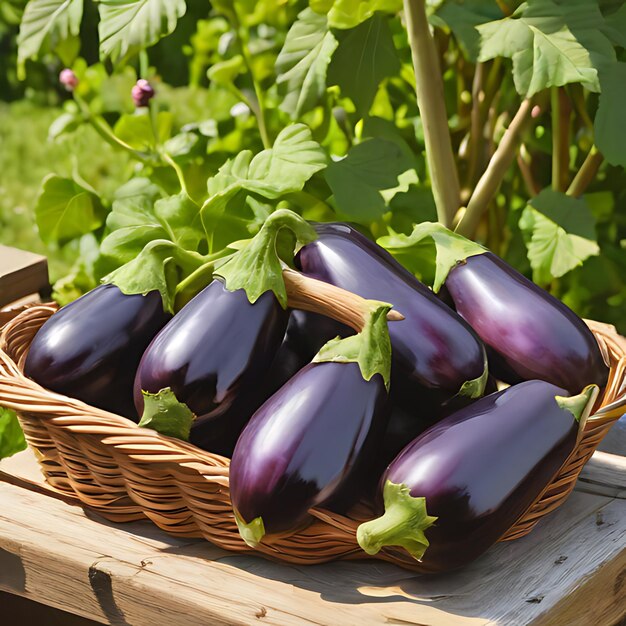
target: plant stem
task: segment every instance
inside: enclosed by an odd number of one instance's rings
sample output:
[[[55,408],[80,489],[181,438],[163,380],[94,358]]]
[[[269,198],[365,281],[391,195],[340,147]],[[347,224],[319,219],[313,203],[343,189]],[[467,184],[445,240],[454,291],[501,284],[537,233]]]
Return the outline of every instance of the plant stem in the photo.
[[[233,2],[233,10],[229,15],[233,21],[233,25],[240,43],[241,53],[245,66],[253,84],[256,97],[256,103],[253,103],[248,100],[247,104],[256,116],[262,142],[265,149],[272,148],[272,143],[268,133],[266,121],[266,111],[263,92],[261,86],[255,76],[252,66],[252,62],[248,47],[248,38],[245,34],[237,9],[237,5]]]
[[[485,66],[484,63],[477,63],[472,86],[472,101],[469,154],[467,177],[467,185],[472,189],[481,158],[481,154],[483,135],[483,126],[481,113],[482,105],[485,95],[483,87],[484,73]]]
[[[557,87],[553,87],[550,92],[551,104],[552,132],[552,188],[557,191],[564,191],[567,186],[567,182],[569,171],[569,126],[571,110],[571,105],[564,89]]]
[[[460,186],[452,148],[445,105],[443,81],[434,41],[428,22],[425,7],[425,0],[404,0],[408,34],[411,49],[416,82],[416,96],[424,131],[426,154],[439,221],[446,226],[450,225],[456,212],[460,205]]]
[[[529,196],[534,197],[540,192],[540,188],[534,178],[531,167],[531,159],[526,149],[524,144],[522,144],[517,155],[517,162],[520,170]]]
[[[118,147],[132,155],[137,160],[145,164],[151,163],[150,155],[144,153],[133,148],[116,136],[108,124],[103,120],[93,114],[88,105],[80,96],[74,93],[74,99],[83,114],[94,129],[106,142],[115,147]]]
[[[524,126],[530,115],[532,104],[531,99],[526,99],[521,104],[511,123],[505,132],[503,137],[488,165],[486,170],[478,182],[464,214],[455,230],[465,236],[471,238],[477,227],[483,214],[502,181],[509,167],[515,158],[517,145]]]
[[[371,302],[353,293],[330,284],[304,275],[290,269],[283,269],[283,276],[287,293],[289,307],[321,314],[348,325],[358,332],[362,330],[371,310]],[[398,321],[405,318],[399,311],[391,310],[387,315],[388,321]]]
[[[170,165],[175,172],[181,187],[181,191],[187,196],[191,199],[186,183],[183,172],[181,168],[169,154],[164,150],[160,150],[160,155],[163,160],[169,165]]]
[[[568,196],[576,197],[580,197],[585,191],[596,175],[604,159],[603,155],[593,145],[587,156],[566,192]]]
[[[149,69],[149,59],[148,55],[147,50],[143,49],[139,52],[139,77],[147,80]]]

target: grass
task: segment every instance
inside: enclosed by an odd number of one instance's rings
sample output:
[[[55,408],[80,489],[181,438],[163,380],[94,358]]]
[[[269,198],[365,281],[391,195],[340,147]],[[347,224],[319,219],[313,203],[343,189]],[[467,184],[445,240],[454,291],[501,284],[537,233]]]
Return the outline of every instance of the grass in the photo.
[[[51,123],[60,113],[60,109],[38,106],[26,100],[9,104],[0,102],[0,243],[47,255],[50,261],[50,273],[53,281],[65,274],[73,261],[74,249],[57,249],[45,246],[40,240],[36,225],[34,209],[43,178],[50,173],[70,177],[75,171],[105,197],[110,196],[114,190],[128,178],[130,165],[129,160],[107,144],[89,127],[82,127],[70,136],[53,142],[48,140],[48,129]]]

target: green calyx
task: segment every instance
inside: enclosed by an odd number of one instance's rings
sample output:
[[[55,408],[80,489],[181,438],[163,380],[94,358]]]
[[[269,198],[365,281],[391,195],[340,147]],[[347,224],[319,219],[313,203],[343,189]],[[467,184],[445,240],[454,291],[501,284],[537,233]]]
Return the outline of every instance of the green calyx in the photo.
[[[239,250],[215,272],[222,277],[228,290],[244,289],[250,302],[254,303],[265,291],[273,291],[282,307],[287,309],[287,295],[282,273],[283,263],[292,266],[296,246],[302,246],[315,240],[317,235],[313,227],[297,214],[287,209],[280,209],[271,214],[266,220],[258,234],[244,247]]]
[[[144,402],[144,410],[138,426],[152,429],[164,435],[188,441],[192,424],[195,418],[193,412],[183,403],[179,401],[173,391],[168,387],[154,394],[142,390]]]
[[[136,257],[104,277],[103,282],[116,285],[126,295],[140,294],[145,295],[152,291],[157,291],[161,294],[164,310],[173,314],[176,288],[183,276],[191,274],[206,262],[206,258],[197,253],[185,250],[175,243],[167,240],[157,239],[148,243]]]
[[[465,261],[468,257],[486,253],[487,249],[446,228],[441,223],[425,222],[415,226],[413,231],[410,235],[394,234],[378,238],[377,243],[390,252],[393,256],[398,257],[414,271],[418,271],[422,275],[427,275],[431,273],[432,244],[434,243],[436,256],[434,272],[433,291],[437,293],[445,281],[449,273],[456,265]],[[410,262],[406,263],[408,253],[411,257]]]
[[[580,394],[573,396],[555,396],[556,402],[560,408],[569,412],[573,415],[574,419],[579,423],[579,431],[582,431],[590,414],[599,393],[599,387],[596,385],[588,385]]]
[[[393,305],[375,301],[366,301],[365,322],[362,330],[356,335],[345,338],[335,338],[324,345],[313,359],[313,363],[332,362],[348,363],[353,362],[358,363],[363,379],[369,381],[376,373],[381,375],[388,391],[390,386],[391,346],[387,323],[387,314]]]
[[[388,480],[384,487],[383,493],[385,512],[381,517],[361,524],[357,530],[357,540],[362,549],[371,556],[377,553],[385,546],[399,546],[405,548],[416,560],[420,561],[430,544],[424,532],[438,519],[427,514],[425,497],[411,497],[409,487],[403,484],[395,484]]]
[[[254,518],[250,523],[246,523],[240,516],[237,511],[234,511],[235,518],[238,528],[240,534],[245,543],[252,548],[257,548],[265,534],[264,524],[261,517]]]
[[[489,374],[487,357],[485,349],[483,347],[484,365],[482,374],[477,378],[464,382],[456,396],[467,397],[471,399],[476,399],[482,397],[486,386]]]

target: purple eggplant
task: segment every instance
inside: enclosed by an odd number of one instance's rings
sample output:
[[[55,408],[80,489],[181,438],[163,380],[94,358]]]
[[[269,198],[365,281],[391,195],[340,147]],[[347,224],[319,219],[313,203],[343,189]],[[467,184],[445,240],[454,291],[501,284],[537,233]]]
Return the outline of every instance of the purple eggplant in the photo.
[[[493,253],[486,252],[470,256],[450,270],[445,282],[445,286],[454,303],[456,310],[474,329],[488,347],[490,368],[498,378],[510,383],[533,379],[545,380],[568,390],[573,393],[589,384],[606,385],[608,370],[594,336],[582,320],[564,304],[515,270]]]
[[[342,323],[318,313],[294,309],[291,314],[288,331],[291,345],[309,362],[325,343],[338,336],[347,337],[356,334],[354,330]]]
[[[160,294],[155,291],[145,295],[125,295],[114,285],[106,284],[99,286],[61,309],[45,322],[34,338],[25,363],[25,374],[46,388],[81,400],[94,406],[134,418],[132,381],[142,355],[149,343],[172,316],[164,312]]]
[[[382,377],[378,374],[366,382],[357,363],[311,363],[299,372],[255,413],[238,440],[230,467],[230,495],[242,537],[251,545],[255,545],[265,536],[292,532],[307,521],[309,508],[315,506],[332,506],[330,502],[340,502],[343,507],[347,506],[351,495],[360,494],[359,484],[384,429],[386,415],[387,393]]]
[[[392,462],[383,475],[380,488],[385,510],[383,517],[361,524],[357,533],[358,542],[367,553],[374,554],[384,546],[402,546],[419,561],[418,570],[425,573],[443,572],[463,566],[479,556],[500,538],[517,521],[553,478],[575,447],[580,426],[579,420],[584,422],[599,389],[592,384],[577,396],[569,396],[567,391],[544,381],[529,381],[485,397],[435,424],[406,447]]]
[[[427,389],[442,402],[456,395],[474,398],[482,395],[486,374],[486,359],[483,345],[470,326],[443,303],[425,286],[399,264],[383,249],[346,224],[323,224],[316,226],[318,239],[302,248],[296,259],[296,264],[304,273],[367,298],[388,301],[406,318],[400,322],[394,322],[389,329],[393,351],[392,387],[405,404],[416,404],[423,395],[414,391]]]
[[[264,399],[263,380],[283,340],[289,316],[271,291],[264,292],[252,305],[244,290],[229,291],[220,280],[216,279],[185,305],[154,339],[143,355],[135,379],[135,404],[139,415],[143,410],[142,389],[153,394],[169,386],[179,401],[187,405],[196,416],[192,427],[190,441],[201,447],[223,453],[229,452],[245,422]]]

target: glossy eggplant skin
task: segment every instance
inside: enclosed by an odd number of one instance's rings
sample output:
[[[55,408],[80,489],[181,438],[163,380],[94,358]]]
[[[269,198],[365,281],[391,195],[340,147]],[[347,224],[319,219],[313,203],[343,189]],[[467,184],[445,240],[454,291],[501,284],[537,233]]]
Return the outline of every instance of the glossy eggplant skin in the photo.
[[[588,384],[606,385],[608,371],[594,336],[582,320],[564,304],[515,270],[494,254],[488,252],[467,258],[466,262],[458,265],[450,271],[445,283],[448,292],[453,299],[456,310],[474,329],[488,347],[490,367],[496,377],[510,383],[534,379],[545,380],[575,393]]]
[[[46,388],[81,400],[91,405],[129,417],[134,418],[132,382],[142,354],[152,339],[171,317],[164,312],[160,294],[155,291],[145,295],[125,295],[115,285],[101,285],[62,308],[45,322],[34,338],[25,363],[25,374]]]
[[[261,516],[267,535],[287,533],[295,530],[308,519],[307,509],[317,505],[345,507],[360,494],[361,480],[365,470],[376,450],[387,416],[387,393],[380,374],[367,381],[363,380],[358,364],[325,362],[308,365],[297,374],[255,413],[238,440],[230,466],[230,493],[234,510],[246,524]]]
[[[143,410],[142,390],[154,393],[169,386],[179,401],[185,403],[196,416],[189,441],[209,450],[222,453],[228,452],[244,424],[263,400],[263,382],[284,336],[289,316],[271,292],[265,293],[252,305],[243,290],[228,291],[220,280],[215,280],[187,303],[153,340],[143,355],[135,379],[135,404],[140,416]]]
[[[291,314],[288,330],[291,345],[310,362],[326,342],[337,337],[346,337],[356,334],[355,330],[333,319],[317,313],[294,309]]]
[[[399,396],[410,398],[409,405],[420,399],[412,391],[425,388],[441,393],[441,401],[455,395],[466,381],[479,378],[484,372],[484,349],[482,343],[470,326],[441,301],[424,285],[400,265],[383,249],[346,224],[317,224],[318,239],[302,248],[296,257],[296,265],[306,274],[353,292],[365,298],[389,302],[406,318],[389,325],[393,354],[392,387]]]
[[[501,537],[525,511],[557,472],[576,445],[578,423],[570,412],[559,407],[554,396],[569,396],[565,390],[543,381],[529,381],[485,397],[435,424],[404,449],[389,466],[381,480],[382,486],[387,481],[408,486],[411,497],[424,497],[428,515],[437,517],[436,523],[424,531],[429,544],[418,566],[423,573],[444,572],[463,566],[476,558]]]

